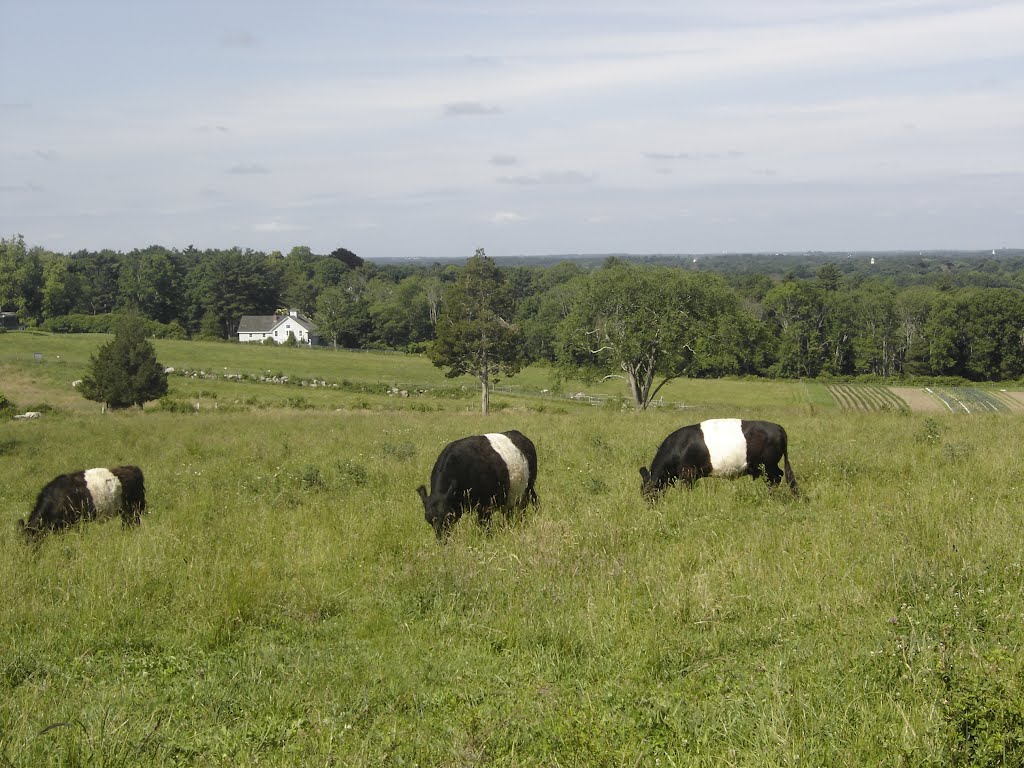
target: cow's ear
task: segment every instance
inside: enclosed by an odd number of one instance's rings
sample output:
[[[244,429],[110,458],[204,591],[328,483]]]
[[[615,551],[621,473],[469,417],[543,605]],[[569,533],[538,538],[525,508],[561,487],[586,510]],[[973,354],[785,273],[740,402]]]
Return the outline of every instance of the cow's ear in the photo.
[[[424,504],[426,504],[428,499],[428,495],[425,486],[421,485],[416,489]]]
[[[640,475],[645,483],[649,481],[650,475],[646,467],[641,467],[639,470]]]

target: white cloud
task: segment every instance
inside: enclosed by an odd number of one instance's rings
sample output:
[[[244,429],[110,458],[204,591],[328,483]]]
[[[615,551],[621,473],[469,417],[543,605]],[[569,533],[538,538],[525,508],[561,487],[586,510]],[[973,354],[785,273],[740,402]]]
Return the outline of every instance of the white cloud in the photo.
[[[490,216],[488,220],[499,224],[520,222],[526,220],[524,216],[518,213],[511,211],[497,211]]]
[[[302,227],[277,220],[272,220],[258,223],[252,228],[257,232],[270,233],[300,231],[304,228]]]

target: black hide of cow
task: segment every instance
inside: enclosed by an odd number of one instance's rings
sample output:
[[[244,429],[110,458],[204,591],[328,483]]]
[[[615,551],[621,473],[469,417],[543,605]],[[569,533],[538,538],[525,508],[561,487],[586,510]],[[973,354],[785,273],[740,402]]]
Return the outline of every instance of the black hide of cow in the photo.
[[[643,496],[652,502],[668,486],[682,480],[690,488],[698,478],[709,476],[714,472],[709,452],[700,423],[678,429],[667,436],[660,446],[649,471],[645,467],[640,468]],[[764,473],[768,486],[777,486],[784,477],[793,493],[797,493],[797,481],[788,460],[788,438],[784,427],[771,422],[740,420],[740,426],[746,445],[746,467],[737,476],[749,475],[755,480]],[[779,467],[779,460],[783,460],[784,472]]]
[[[479,523],[487,525],[494,509],[501,508],[508,515],[530,503],[536,504],[538,500],[534,487],[537,474],[537,456],[534,444],[518,430],[503,433],[521,453],[528,467],[528,480],[524,491],[519,498],[509,498],[510,480],[509,467],[485,435],[470,436],[453,441],[443,449],[432,469],[430,494],[423,485],[416,489],[424,504],[426,521],[432,526],[438,539],[442,539],[467,510],[476,509]]]
[[[45,486],[39,493],[33,510],[27,521],[19,520],[20,527],[28,536],[39,536],[48,531],[57,531],[81,521],[92,520],[99,516],[120,515],[123,526],[137,525],[146,506],[143,471],[135,466],[109,467],[109,471],[121,484],[120,504],[114,509],[97,508],[86,482],[86,470],[60,475]]]

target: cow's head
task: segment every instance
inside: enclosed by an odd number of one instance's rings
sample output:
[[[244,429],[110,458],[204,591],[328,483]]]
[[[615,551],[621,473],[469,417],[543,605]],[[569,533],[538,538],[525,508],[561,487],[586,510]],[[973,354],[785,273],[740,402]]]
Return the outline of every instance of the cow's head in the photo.
[[[428,495],[425,486],[422,485],[416,489],[425,507],[425,520],[433,527],[436,537],[440,540],[446,536],[452,523],[458,518],[455,509],[455,486],[453,482],[446,490],[436,489],[434,493]]]
[[[32,542],[36,542],[40,540],[43,530],[40,528],[28,525],[24,519],[19,519],[18,524],[19,530],[26,540]]]
[[[655,501],[663,489],[657,483],[646,467],[641,467],[639,471],[642,479],[641,489],[641,493],[645,500],[651,503]]]

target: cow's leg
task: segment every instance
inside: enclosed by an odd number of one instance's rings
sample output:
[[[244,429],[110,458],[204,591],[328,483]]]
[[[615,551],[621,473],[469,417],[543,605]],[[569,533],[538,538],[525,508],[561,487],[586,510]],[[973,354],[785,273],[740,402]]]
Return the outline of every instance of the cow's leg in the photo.
[[[478,523],[486,529],[490,531],[493,508],[489,505],[479,505],[477,508]]]
[[[710,473],[711,472],[703,472],[699,467],[683,467],[680,472],[678,479],[685,483],[687,488],[691,490],[696,480]]]
[[[134,527],[139,525],[141,520],[141,511],[137,505],[130,505],[123,508],[121,512],[122,524],[123,527]]]
[[[782,470],[776,465],[772,466],[773,465],[766,464],[767,475],[766,480],[767,484],[772,487],[776,487],[781,483],[783,476]]]

